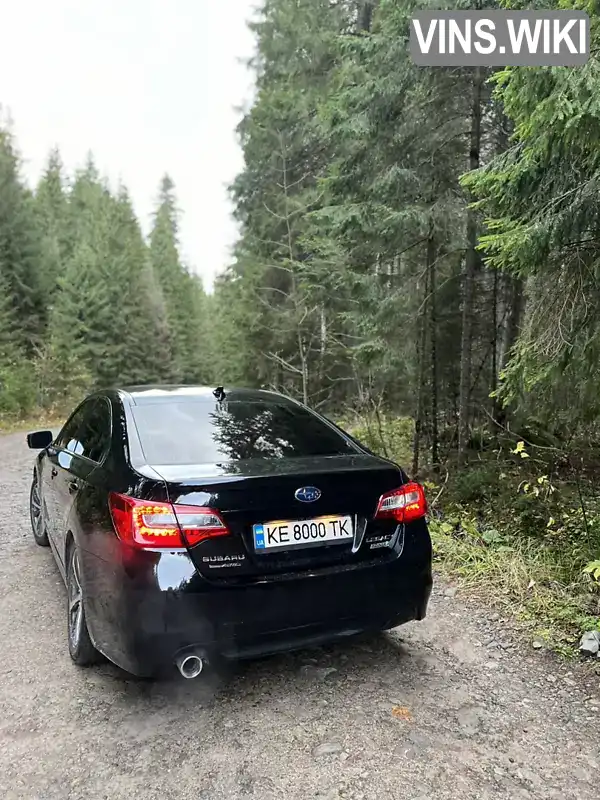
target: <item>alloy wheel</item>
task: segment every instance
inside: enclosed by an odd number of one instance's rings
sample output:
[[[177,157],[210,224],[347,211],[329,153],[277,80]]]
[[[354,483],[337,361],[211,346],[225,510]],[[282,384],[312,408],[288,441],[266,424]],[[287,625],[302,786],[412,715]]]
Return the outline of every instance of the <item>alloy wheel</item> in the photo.
[[[43,533],[42,526],[43,526],[41,498],[40,495],[39,483],[36,478],[32,487],[30,499],[30,511],[32,528],[37,537],[41,537]]]

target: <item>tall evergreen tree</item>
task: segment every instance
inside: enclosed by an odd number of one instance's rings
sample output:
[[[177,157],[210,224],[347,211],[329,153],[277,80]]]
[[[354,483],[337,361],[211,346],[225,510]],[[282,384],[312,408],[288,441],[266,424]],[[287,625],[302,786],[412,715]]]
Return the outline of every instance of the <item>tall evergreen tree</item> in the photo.
[[[114,366],[115,374],[114,381],[136,383],[159,382],[169,375],[172,356],[166,308],[163,293],[156,280],[150,260],[148,247],[145,242],[126,189],[122,187],[116,199],[111,202],[109,259],[115,293],[110,302],[114,310],[115,336],[123,341],[125,346],[120,354],[121,362]]]
[[[150,265],[164,296],[171,346],[171,380],[189,382],[200,382],[210,360],[203,348],[202,287],[181,262],[178,237],[178,213],[173,180],[166,174],[161,182],[158,205],[150,238]]]
[[[258,56],[255,63],[257,89],[255,105],[240,123],[239,132],[245,158],[245,169],[231,188],[243,234],[228,278],[239,301],[228,313],[226,334],[232,341],[227,349],[236,353],[235,364],[246,382],[282,387],[299,397],[317,403],[327,398],[333,384],[322,379],[326,373],[337,373],[341,352],[335,356],[337,321],[331,301],[340,287],[331,263],[332,252],[316,247],[309,215],[321,205],[319,182],[332,155],[315,112],[334,70],[332,38],[350,27],[356,4],[335,4],[322,0],[308,0],[300,4],[287,0],[268,0],[254,29],[258,40]]]
[[[11,300],[18,325],[16,336],[19,346],[29,355],[33,354],[35,345],[43,334],[46,321],[46,313],[40,271],[40,256],[39,237],[34,218],[32,196],[21,180],[19,160],[11,132],[7,129],[0,129],[0,269],[2,273],[2,281]]]
[[[514,136],[509,150],[476,173],[465,178],[466,185],[475,192],[487,217],[487,235],[481,239],[490,265],[511,277],[512,311],[509,315],[504,349],[506,366],[501,393],[505,400],[544,429],[565,434],[595,421],[600,407],[598,399],[600,336],[597,289],[600,249],[598,234],[600,211],[598,196],[600,117],[597,58],[592,57],[583,68],[507,69],[496,76],[497,96],[514,126]],[[597,9],[591,7],[591,52],[600,34]]]
[[[36,189],[34,205],[40,238],[40,280],[46,301],[50,303],[57,287],[57,282],[64,269],[69,256],[72,243],[69,236],[69,203],[62,161],[58,149],[55,148],[50,152],[47,165]]]
[[[64,365],[82,378],[77,383],[93,382],[98,385],[107,385],[126,380],[127,348],[126,309],[133,306],[131,272],[136,267],[129,263],[124,264],[122,256],[127,240],[127,232],[120,211],[119,201],[112,197],[107,187],[101,181],[91,158],[85,168],[76,175],[70,198],[70,223],[73,248],[62,275],[58,279],[59,291],[52,308],[48,340],[49,356],[56,373],[57,389],[62,391],[69,386],[69,372]]]

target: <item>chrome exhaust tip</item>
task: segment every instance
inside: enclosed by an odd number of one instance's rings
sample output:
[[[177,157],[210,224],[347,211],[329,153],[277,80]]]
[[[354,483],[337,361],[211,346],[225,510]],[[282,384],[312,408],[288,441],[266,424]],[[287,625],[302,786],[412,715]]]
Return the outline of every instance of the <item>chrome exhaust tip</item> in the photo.
[[[176,664],[178,669],[183,678],[188,679],[193,679],[199,676],[203,669],[204,665],[203,659],[198,655],[194,653],[181,654],[177,659]]]

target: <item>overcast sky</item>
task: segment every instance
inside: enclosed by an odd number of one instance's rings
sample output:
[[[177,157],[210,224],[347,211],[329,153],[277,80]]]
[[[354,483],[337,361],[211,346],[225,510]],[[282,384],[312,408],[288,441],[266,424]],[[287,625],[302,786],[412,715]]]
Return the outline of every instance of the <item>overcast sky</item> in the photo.
[[[146,232],[162,173],[169,172],[174,179],[183,216],[181,224],[182,255],[188,264],[203,276],[206,287],[226,263],[236,235],[225,188],[243,164],[234,132],[240,114],[235,108],[251,101],[252,78],[242,61],[252,55],[254,43],[245,23],[252,15],[258,0],[22,0],[2,3],[0,54],[0,105],[10,112],[28,181],[36,182],[52,145],[58,145],[67,169],[81,165],[90,149],[100,169],[115,185],[120,178],[131,192],[137,212]]]

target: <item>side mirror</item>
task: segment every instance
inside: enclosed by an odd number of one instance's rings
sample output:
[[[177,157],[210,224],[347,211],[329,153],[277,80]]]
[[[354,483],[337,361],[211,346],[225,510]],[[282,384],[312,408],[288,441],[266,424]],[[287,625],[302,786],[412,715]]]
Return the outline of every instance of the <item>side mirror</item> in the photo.
[[[52,442],[54,437],[51,431],[45,430],[47,431],[40,431],[31,433],[27,435],[27,443],[29,448],[40,450],[47,448]]]

